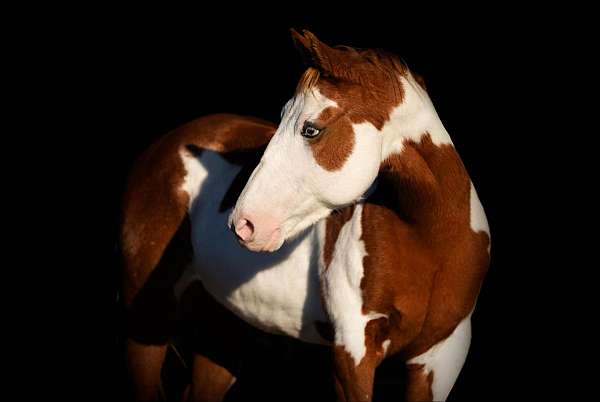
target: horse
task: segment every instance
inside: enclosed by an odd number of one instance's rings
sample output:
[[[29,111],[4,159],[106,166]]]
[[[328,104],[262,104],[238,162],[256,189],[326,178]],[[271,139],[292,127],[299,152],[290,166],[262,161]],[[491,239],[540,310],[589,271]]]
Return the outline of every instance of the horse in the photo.
[[[136,400],[156,400],[166,349],[180,321],[190,318],[200,323],[195,332],[199,346],[193,358],[192,380],[183,397],[190,401],[222,400],[236,379],[233,357],[240,352],[244,325],[331,348],[332,378],[339,401],[372,401],[375,370],[389,356],[402,360],[407,368],[406,401],[445,400],[465,363],[471,340],[471,316],[490,261],[490,233],[486,216],[472,181],[434,107],[422,79],[393,54],[379,50],[327,45],[309,31],[292,31],[293,40],[306,65],[293,96],[283,107],[279,125],[255,118],[228,114],[207,115],[177,128],[156,141],[141,155],[130,172],[122,208],[121,246],[124,265],[123,295],[127,311],[127,361]]]

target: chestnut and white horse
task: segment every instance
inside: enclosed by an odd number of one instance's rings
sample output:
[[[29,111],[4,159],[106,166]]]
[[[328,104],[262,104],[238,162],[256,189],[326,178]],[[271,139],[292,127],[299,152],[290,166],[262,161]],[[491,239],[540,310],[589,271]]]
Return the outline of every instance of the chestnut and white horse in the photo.
[[[490,241],[487,219],[470,179],[420,79],[395,57],[379,51],[327,46],[309,32],[291,33],[308,66],[292,99],[284,106],[279,126],[257,119],[231,115],[214,115],[201,118],[166,134],[141,156],[131,173],[124,201],[121,244],[125,266],[124,295],[128,310],[128,361],[136,398],[147,401],[156,398],[166,346],[180,321],[199,321],[192,383],[185,393],[188,400],[221,400],[237,375],[230,356],[239,352],[244,325],[318,344],[332,346],[336,389],[340,401],[371,401],[375,369],[389,355],[404,359],[408,368],[407,400],[445,400],[465,361],[471,338],[470,318],[489,262]]]

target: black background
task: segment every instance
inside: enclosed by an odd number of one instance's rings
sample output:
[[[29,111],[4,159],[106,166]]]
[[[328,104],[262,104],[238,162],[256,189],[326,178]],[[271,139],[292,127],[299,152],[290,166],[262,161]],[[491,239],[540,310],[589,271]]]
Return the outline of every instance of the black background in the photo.
[[[543,265],[535,250],[542,242],[537,228],[544,205],[539,203],[541,192],[549,185],[539,175],[543,165],[534,155],[539,149],[531,129],[532,107],[523,103],[536,89],[538,72],[531,63],[553,41],[521,18],[489,11],[464,21],[424,19],[423,15],[379,10],[376,15],[306,12],[303,16],[252,14],[241,11],[198,11],[186,13],[139,10],[90,11],[60,28],[58,38],[49,40],[48,54],[64,53],[68,61],[47,71],[61,70],[59,76],[69,82],[70,109],[63,110],[76,137],[64,138],[86,170],[79,172],[87,184],[68,207],[85,221],[86,235],[74,240],[87,259],[74,282],[83,281],[67,299],[67,319],[77,324],[70,348],[82,351],[75,363],[75,381],[66,376],[58,383],[62,389],[82,392],[90,400],[89,390],[107,400],[117,400],[123,392],[123,362],[120,353],[120,307],[115,300],[119,275],[115,249],[120,198],[127,172],[140,152],[166,131],[202,115],[218,112],[229,112],[256,116],[277,122],[282,105],[290,98],[303,67],[290,39],[289,28],[309,29],[327,44],[385,48],[398,54],[425,79],[432,100],[472,178],[487,213],[492,235],[492,263],[473,317],[473,340],[470,354],[451,396],[451,401],[540,396],[541,388],[552,394],[559,385],[540,373],[555,369],[546,365],[548,353],[539,336],[552,322],[545,308]],[[255,380],[236,394],[274,400],[287,399],[291,388],[297,399],[321,400],[314,376],[326,367],[312,350],[294,352],[299,362],[293,370],[301,386],[285,384],[287,372],[275,340],[272,344],[259,343],[249,357],[249,378]],[[93,302],[82,311],[78,303],[83,298]],[[60,89],[63,81],[54,79],[53,89]],[[264,351],[272,351],[275,357],[264,357]],[[57,46],[68,39],[69,47]]]

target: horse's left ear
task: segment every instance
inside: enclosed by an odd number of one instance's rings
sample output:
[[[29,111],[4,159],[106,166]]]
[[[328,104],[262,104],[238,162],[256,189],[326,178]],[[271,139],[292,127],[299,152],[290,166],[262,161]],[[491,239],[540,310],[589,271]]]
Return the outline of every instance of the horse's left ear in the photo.
[[[296,47],[303,58],[305,63],[309,66],[317,69],[326,75],[336,75],[336,71],[347,64],[350,54],[342,50],[332,48],[319,40],[316,36],[305,29],[302,35],[292,28],[291,30],[292,38]]]
[[[306,38],[301,34],[297,32],[293,27],[290,30],[294,44],[296,48],[300,54],[303,60],[307,65],[312,66],[314,65],[312,45],[311,41],[307,38]]]

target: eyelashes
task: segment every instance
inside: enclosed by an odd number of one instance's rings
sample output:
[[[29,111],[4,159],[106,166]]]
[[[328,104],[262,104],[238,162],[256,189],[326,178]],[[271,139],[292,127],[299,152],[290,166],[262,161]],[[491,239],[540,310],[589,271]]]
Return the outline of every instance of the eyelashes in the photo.
[[[301,131],[301,135],[306,138],[311,138],[309,139],[316,138],[320,134],[322,130],[314,126],[314,124],[308,121],[306,121],[303,126]]]

